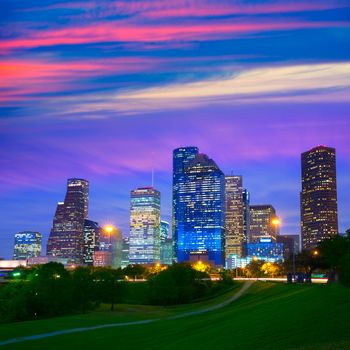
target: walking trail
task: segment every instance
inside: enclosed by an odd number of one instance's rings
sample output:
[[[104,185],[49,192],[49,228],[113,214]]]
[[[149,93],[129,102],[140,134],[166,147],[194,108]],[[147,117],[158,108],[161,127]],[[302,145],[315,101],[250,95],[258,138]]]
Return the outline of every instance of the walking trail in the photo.
[[[236,293],[228,299],[220,303],[210,307],[204,309],[183,313],[177,315],[164,318],[150,319],[139,321],[128,322],[107,324],[85,327],[75,328],[62,330],[46,333],[9,339],[4,341],[0,341],[0,346],[34,340],[46,338],[61,335],[94,330],[106,328],[119,327],[130,326],[134,325],[147,324],[162,320],[169,320],[193,316],[216,310],[224,307],[236,300],[243,295],[246,291],[253,283],[252,280],[244,283],[243,287]]]

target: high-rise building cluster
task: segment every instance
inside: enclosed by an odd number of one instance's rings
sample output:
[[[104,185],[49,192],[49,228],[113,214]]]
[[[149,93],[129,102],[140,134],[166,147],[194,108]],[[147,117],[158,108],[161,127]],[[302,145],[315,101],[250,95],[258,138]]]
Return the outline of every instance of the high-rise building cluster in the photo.
[[[99,266],[125,267],[129,264],[152,265],[156,264],[169,265],[175,261],[182,262],[195,262],[200,260],[213,266],[230,268],[243,267],[248,263],[256,259],[271,261],[277,261],[298,253],[301,248],[307,250],[315,248],[317,244],[328,237],[338,235],[338,226],[335,149],[323,146],[319,146],[301,154],[301,166],[302,188],[300,196],[301,210],[301,247],[299,235],[284,235],[280,233],[280,220],[272,204],[250,204],[250,193],[244,186],[242,175],[225,175],[213,159],[199,152],[198,147],[181,147],[173,150],[172,223],[161,220],[161,193],[153,187],[139,187],[130,192],[130,228],[129,235],[123,237],[120,230],[112,226],[103,227],[88,218],[89,181],[82,179],[73,178],[67,180],[67,189],[64,201],[58,203],[46,249],[46,260],[63,261],[68,264],[79,264]],[[15,234],[14,259],[31,259],[35,262],[41,261],[41,233],[26,231]]]

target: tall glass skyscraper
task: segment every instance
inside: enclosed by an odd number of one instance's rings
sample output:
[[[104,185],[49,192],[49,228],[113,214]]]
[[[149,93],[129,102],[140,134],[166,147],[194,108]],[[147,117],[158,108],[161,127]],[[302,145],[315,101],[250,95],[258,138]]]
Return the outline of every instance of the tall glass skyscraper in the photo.
[[[42,251],[42,235],[38,232],[26,231],[22,231],[24,232],[19,232],[15,234],[14,245],[14,249],[13,260],[24,260],[26,259],[40,256]]]
[[[144,187],[131,191],[130,224],[129,251],[129,260],[130,264],[152,264],[160,262],[160,192],[152,187]]]
[[[242,176],[230,175],[232,176],[225,176],[225,248],[226,260],[232,253],[241,258],[244,254],[244,245],[247,240],[244,230],[244,221],[245,217],[244,205]]]
[[[224,205],[225,183],[225,177],[213,160],[206,155],[198,153],[198,149],[194,147],[174,149],[173,198],[173,216],[174,236],[176,243],[177,258],[179,262],[185,261],[189,261],[192,254],[207,255],[208,260],[212,262],[216,265],[224,265],[224,234],[225,214]]]
[[[185,173],[185,169],[198,153],[198,147],[182,147],[178,148],[173,151],[173,191],[172,220],[172,224],[173,240],[175,255],[177,260],[177,247],[179,227],[185,221],[184,212],[184,196],[185,196],[183,188],[187,180],[187,177]]]
[[[337,199],[336,176],[336,149],[323,146],[319,146],[301,154],[302,181],[301,202],[301,225],[302,249],[312,249],[316,247],[319,242],[327,238],[338,234],[338,216]]]
[[[72,178],[67,180],[67,190],[64,202],[58,203],[52,227],[47,245],[47,255],[63,258],[66,258],[75,263],[83,263],[84,247],[84,221],[88,216],[88,200],[89,184],[88,180]]]

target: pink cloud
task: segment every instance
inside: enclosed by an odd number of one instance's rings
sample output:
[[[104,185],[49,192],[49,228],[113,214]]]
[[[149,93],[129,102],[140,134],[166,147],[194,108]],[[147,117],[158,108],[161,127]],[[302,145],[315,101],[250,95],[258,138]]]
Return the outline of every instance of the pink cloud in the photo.
[[[2,78],[0,82],[1,93],[0,102],[19,101],[29,95],[44,93],[57,92],[69,89],[74,88],[73,84],[83,78],[99,76],[106,76],[119,73],[128,73],[139,72],[159,65],[160,61],[159,59],[136,57],[122,57],[122,58],[68,61],[52,61],[41,59],[4,59],[0,60],[0,75]]]
[[[149,1],[102,1],[95,2],[82,2],[80,1],[50,5],[43,9],[50,9],[81,10],[83,13],[67,16],[73,18],[82,17],[86,19],[97,18],[105,18],[114,15],[122,15],[137,16],[141,18],[187,17],[200,17],[215,16],[238,15],[272,14],[277,13],[288,13],[325,10],[340,8],[348,5],[347,1],[339,0],[320,0],[316,2],[304,1],[277,0],[263,3],[251,4],[242,1],[234,2],[225,0],[220,2],[209,0],[174,0],[170,2],[166,2],[157,0]]]
[[[155,42],[205,40],[222,38],[251,33],[281,30],[291,30],[307,28],[350,26],[348,22],[319,22],[289,21],[252,22],[212,21],[205,23],[169,24],[165,25],[145,24],[131,24],[126,21],[99,23],[85,26],[43,31],[37,32],[33,32],[26,37],[3,40],[1,43],[1,51],[5,51],[17,49],[59,45],[70,45],[94,43],[107,42]]]

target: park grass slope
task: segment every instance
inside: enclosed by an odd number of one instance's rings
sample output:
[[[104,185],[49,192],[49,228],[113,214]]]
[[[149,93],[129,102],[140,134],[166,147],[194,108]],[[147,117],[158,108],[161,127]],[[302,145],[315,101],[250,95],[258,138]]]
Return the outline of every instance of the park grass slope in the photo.
[[[258,282],[251,287],[237,300],[222,309],[190,317],[157,321],[149,324],[136,325],[119,328],[109,328],[52,337],[3,346],[2,349],[94,349],[98,348],[119,349],[221,349],[350,349],[350,335],[349,331],[350,319],[350,290],[339,285],[319,285],[305,286]],[[83,324],[102,324],[104,312],[83,315],[67,317],[56,320],[47,320],[48,323],[58,321],[57,327],[62,329],[62,322],[66,321],[70,327],[79,327]],[[186,307],[175,308],[143,307],[130,318],[163,318],[186,310]],[[18,336],[28,335],[31,327],[34,334],[38,333],[35,323],[45,321],[23,322]],[[120,311],[120,319],[123,323],[127,318],[127,311]],[[3,329],[0,333],[2,339],[14,337],[4,334]],[[214,302],[221,302],[226,296],[222,296]],[[195,310],[198,306],[188,306]]]

